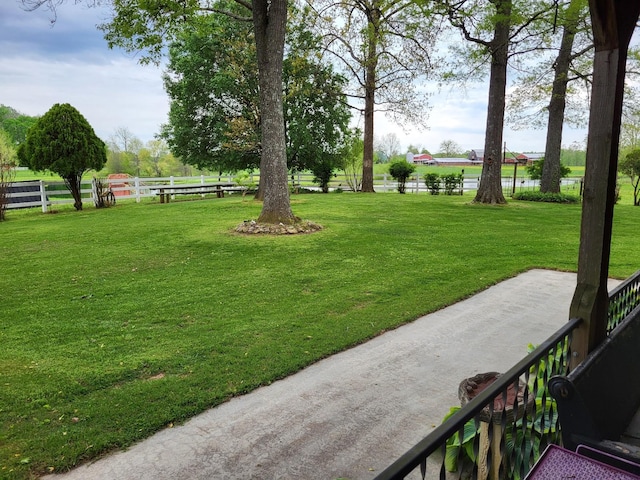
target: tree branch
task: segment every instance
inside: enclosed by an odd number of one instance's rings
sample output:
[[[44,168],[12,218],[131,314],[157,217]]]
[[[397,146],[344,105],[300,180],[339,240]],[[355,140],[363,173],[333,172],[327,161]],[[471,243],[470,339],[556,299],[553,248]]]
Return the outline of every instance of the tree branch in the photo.
[[[221,14],[229,17],[235,20],[243,22],[251,22],[253,21],[252,17],[245,17],[226,10],[215,8],[216,7],[210,8],[205,8],[207,7],[201,9],[204,11],[208,11],[209,12]],[[243,2],[238,2],[239,4],[243,5]]]

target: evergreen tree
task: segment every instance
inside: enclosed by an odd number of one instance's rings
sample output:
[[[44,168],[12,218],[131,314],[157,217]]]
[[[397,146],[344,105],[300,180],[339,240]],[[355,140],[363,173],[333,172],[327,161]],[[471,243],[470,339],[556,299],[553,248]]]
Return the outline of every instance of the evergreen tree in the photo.
[[[97,137],[92,127],[81,113],[69,104],[56,104],[29,129],[25,142],[18,148],[18,156],[20,163],[36,171],[48,170],[59,174],[64,180],[74,199],[74,207],[78,210],[82,210],[81,189],[81,179],[84,172],[91,169],[100,170],[106,162],[106,147],[104,142]]]

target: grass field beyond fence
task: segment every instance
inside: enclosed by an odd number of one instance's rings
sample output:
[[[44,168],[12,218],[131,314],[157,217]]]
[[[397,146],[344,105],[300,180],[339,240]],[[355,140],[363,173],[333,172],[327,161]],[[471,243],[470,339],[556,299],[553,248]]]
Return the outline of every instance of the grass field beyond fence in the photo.
[[[288,375],[313,362],[459,300],[515,274],[534,267],[576,271],[581,206],[512,202],[502,208],[469,204],[471,196],[342,194],[293,196],[294,213],[326,227],[312,236],[244,237],[231,232],[242,220],[256,218],[262,205],[239,197],[169,203],[123,203],[113,208],[43,214],[32,211],[11,212],[0,226],[0,479],[25,479],[52,471],[63,471],[115,448],[123,447],[219,403]],[[622,279],[640,267],[639,208],[625,204],[617,205],[610,273]],[[517,303],[518,298],[504,298],[506,304]]]

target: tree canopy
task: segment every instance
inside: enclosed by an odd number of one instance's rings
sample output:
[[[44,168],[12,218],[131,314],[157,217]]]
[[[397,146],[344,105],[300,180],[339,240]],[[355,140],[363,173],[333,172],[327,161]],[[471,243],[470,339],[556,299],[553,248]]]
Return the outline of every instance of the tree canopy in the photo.
[[[250,2],[244,0],[208,2],[189,1],[183,2],[141,2],[137,0],[113,0],[114,16],[110,21],[100,26],[110,46],[118,46],[130,51],[141,52],[141,61],[159,61],[164,54],[165,47],[176,39],[185,28],[192,28],[201,17],[212,15],[227,15],[237,20],[252,22],[256,47],[258,69],[261,127],[261,154],[260,167],[261,191],[264,201],[258,221],[264,223],[277,223],[292,224],[299,220],[291,210],[288,186],[285,131],[282,97],[283,61],[285,46],[285,35],[288,12],[288,0],[254,0]],[[235,5],[242,6],[240,10],[233,10]]]
[[[196,28],[185,30],[170,47],[168,68],[165,77],[165,87],[171,100],[169,123],[163,127],[162,135],[168,142],[173,152],[185,161],[198,167],[225,171],[258,168],[262,146],[260,140],[261,117],[258,102],[258,76],[255,47],[250,27],[224,16],[211,16],[201,19]],[[343,91],[345,79],[334,73],[331,66],[319,63],[306,53],[306,47],[300,44],[301,32],[294,31],[289,37],[287,52],[283,66],[283,80],[284,114],[288,168],[292,170],[310,169],[320,179],[335,168],[347,134],[350,114]]]
[[[73,206],[78,210],[82,210],[80,183],[83,173],[90,169],[100,170],[106,162],[106,147],[104,142],[97,137],[92,127],[81,113],[69,104],[56,104],[29,129],[25,142],[21,144],[18,150],[18,156],[20,163],[36,171],[48,170],[57,173],[63,178],[75,201]]]
[[[434,25],[435,16],[426,11],[426,3],[409,0],[350,0],[338,2],[331,0],[306,0],[309,22],[322,39],[325,50],[340,67],[342,72],[350,81],[349,95],[353,105],[364,117],[364,138],[362,192],[373,192],[374,136],[374,111],[383,111],[399,122],[405,121],[425,125],[427,96],[417,88],[418,79],[425,78],[431,67],[430,49],[435,41],[437,29]]]
[[[22,114],[10,106],[0,105],[0,130],[4,130],[9,135],[9,140],[13,142],[14,145],[24,142],[28,130],[36,122],[38,118]]]
[[[169,121],[162,129],[162,137],[166,139],[172,151],[187,163],[198,167],[224,171],[232,171],[247,168],[258,168],[260,161],[260,132],[258,128],[260,119],[257,62],[251,26],[221,15],[211,15],[198,20],[193,29],[185,29],[169,47],[169,62],[164,78],[165,89],[170,99]]]

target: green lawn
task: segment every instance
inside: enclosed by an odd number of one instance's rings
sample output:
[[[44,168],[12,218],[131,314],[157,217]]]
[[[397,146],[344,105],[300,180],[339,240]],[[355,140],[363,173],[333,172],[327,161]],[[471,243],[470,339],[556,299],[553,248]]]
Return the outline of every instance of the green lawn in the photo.
[[[62,471],[109,450],[122,447],[217,404],[285,376],[317,360],[470,295],[508,277],[534,267],[575,271],[579,239],[580,206],[513,202],[504,207],[470,205],[471,195],[460,197],[420,195],[344,194],[293,196],[294,213],[326,227],[313,235],[277,237],[243,237],[232,233],[233,226],[258,215],[261,205],[238,197],[194,201],[123,203],[114,208],[76,212],[66,209],[54,214],[10,210],[0,228],[0,346],[0,479],[25,479],[49,471]],[[627,192],[617,207],[610,273],[622,279],[640,268],[640,244],[637,240],[640,209],[630,205]]]

